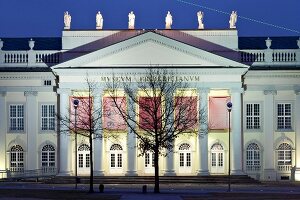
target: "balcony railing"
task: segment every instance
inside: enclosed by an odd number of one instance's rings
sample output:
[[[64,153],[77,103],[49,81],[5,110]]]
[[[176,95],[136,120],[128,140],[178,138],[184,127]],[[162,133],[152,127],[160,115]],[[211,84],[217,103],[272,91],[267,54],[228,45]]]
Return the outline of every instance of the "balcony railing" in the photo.
[[[278,171],[285,172],[291,172],[292,166],[290,165],[278,165],[277,168]]]
[[[37,178],[51,176],[55,176],[57,173],[57,168],[55,167],[44,167],[40,169],[30,170],[22,170],[16,171],[15,169],[9,170],[0,170],[0,179],[18,179],[33,178]]]

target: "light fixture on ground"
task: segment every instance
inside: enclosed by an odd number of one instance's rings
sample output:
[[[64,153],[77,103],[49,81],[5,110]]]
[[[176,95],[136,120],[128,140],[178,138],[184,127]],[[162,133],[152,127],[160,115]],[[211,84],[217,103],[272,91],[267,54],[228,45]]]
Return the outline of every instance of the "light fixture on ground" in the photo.
[[[75,139],[75,189],[77,189],[77,185],[79,181],[78,182],[77,171],[77,109],[79,105],[79,101],[80,100],[77,99],[73,100],[73,104],[75,111],[74,129]]]
[[[229,156],[228,155],[229,159],[227,160],[229,160],[228,165],[228,192],[232,191],[231,190],[231,161],[230,150],[231,146],[230,137],[230,115],[232,108],[232,104],[231,102],[227,102],[227,107],[229,120],[228,121],[228,132],[229,144],[229,148],[228,152]]]

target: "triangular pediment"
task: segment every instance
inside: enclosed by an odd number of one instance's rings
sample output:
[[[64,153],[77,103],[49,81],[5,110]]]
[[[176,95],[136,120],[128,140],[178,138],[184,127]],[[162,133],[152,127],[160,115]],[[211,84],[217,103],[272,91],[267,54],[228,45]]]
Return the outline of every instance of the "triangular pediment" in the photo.
[[[147,32],[137,36],[111,45],[84,55],[80,55],[77,57],[52,67],[54,69],[69,67],[68,68],[74,67],[79,68],[94,67],[98,68],[105,67],[144,67],[152,65],[163,66],[190,67],[188,66],[197,67],[243,67],[247,68],[248,66],[233,60],[193,46],[161,35],[153,32]]]

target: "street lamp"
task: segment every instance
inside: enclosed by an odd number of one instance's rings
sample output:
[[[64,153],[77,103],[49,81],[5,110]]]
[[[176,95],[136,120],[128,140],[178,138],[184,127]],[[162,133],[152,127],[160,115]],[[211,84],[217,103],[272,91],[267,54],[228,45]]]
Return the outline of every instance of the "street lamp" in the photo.
[[[74,124],[75,140],[75,189],[77,189],[78,178],[77,175],[77,109],[79,105],[79,101],[78,99],[74,99],[73,101],[73,105],[75,110],[75,120]]]
[[[230,115],[232,108],[232,104],[231,102],[227,102],[227,107],[229,119],[228,125],[228,129],[229,143],[229,158],[228,173],[228,192],[232,191],[231,190],[231,167],[230,163],[231,165],[230,149],[231,144],[230,139]]]

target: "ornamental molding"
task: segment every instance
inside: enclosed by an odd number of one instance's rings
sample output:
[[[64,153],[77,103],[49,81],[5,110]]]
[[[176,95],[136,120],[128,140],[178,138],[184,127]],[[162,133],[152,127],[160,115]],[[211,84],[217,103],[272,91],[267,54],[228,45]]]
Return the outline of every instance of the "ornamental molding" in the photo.
[[[284,72],[273,74],[273,73],[269,71],[266,73],[261,72],[258,74],[250,74],[252,73],[251,70],[245,75],[246,80],[247,79],[264,78],[300,78],[300,71],[292,71],[289,73]]]
[[[38,92],[36,91],[24,91],[24,96],[27,96],[25,97],[30,96],[37,96],[38,94]]]
[[[12,80],[10,79],[19,80],[28,80],[45,79],[55,79],[55,77],[50,71],[49,74],[49,75],[45,75],[45,73],[27,72],[21,72],[17,74],[15,73],[1,73],[0,78],[2,80]],[[51,76],[50,74],[51,73]]]
[[[277,95],[277,90],[264,90],[263,93],[264,91],[264,95]]]

